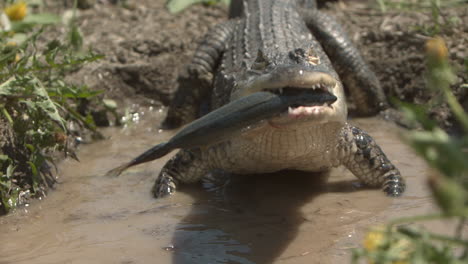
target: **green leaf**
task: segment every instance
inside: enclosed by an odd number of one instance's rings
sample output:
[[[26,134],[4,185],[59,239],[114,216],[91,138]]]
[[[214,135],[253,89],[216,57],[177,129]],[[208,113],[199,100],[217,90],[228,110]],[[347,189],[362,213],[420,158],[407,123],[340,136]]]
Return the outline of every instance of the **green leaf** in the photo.
[[[61,42],[59,40],[55,39],[53,40],[48,43],[47,44],[47,48],[44,52],[44,54],[45,54],[61,47]]]
[[[16,78],[12,77],[11,78],[4,82],[0,84],[0,95],[8,96],[15,95],[15,90],[12,84],[14,83],[15,79]]]
[[[12,22],[12,31],[17,32],[28,32],[32,30],[36,25],[42,25],[55,24],[59,22],[60,22],[60,17],[52,14],[45,13],[42,13],[38,14],[31,14],[26,16],[24,20],[20,21]]]
[[[22,33],[15,33],[12,37],[8,39],[8,42],[13,42],[17,44],[18,46],[28,39],[28,36],[26,34]]]
[[[11,164],[7,167],[6,176],[7,178],[11,178],[13,175],[14,171],[16,167],[17,166],[15,166],[12,164]]]
[[[411,104],[412,103],[408,103],[395,99],[391,101],[400,108],[404,114],[405,117],[409,122],[418,123],[422,125],[424,129],[429,130],[431,130],[436,127],[436,122],[428,117],[427,114],[428,111],[427,106]]]
[[[58,111],[54,103],[50,98],[46,90],[43,86],[41,81],[36,78],[34,78],[33,82],[35,83],[34,88],[34,94],[39,96],[43,100],[39,100],[35,102],[37,106],[43,110],[51,119],[59,123],[65,131],[65,126],[63,120]]]
[[[461,148],[462,142],[456,139],[449,137],[444,131],[439,128],[434,128],[433,131],[415,131],[405,134],[406,138],[416,151],[424,158],[428,161],[430,165],[436,168],[449,177],[454,177],[468,171],[468,159]]]
[[[81,33],[78,27],[75,23],[72,23],[70,27],[69,40],[72,47],[76,50],[80,50],[83,44],[83,38]]]
[[[38,174],[38,171],[36,166],[33,162],[29,161],[26,163],[28,163],[31,169],[32,174],[35,176],[39,175]]]
[[[11,184],[12,185],[10,180],[6,180],[4,181],[0,181],[0,187],[3,187],[2,186],[8,190],[11,188]],[[1,188],[0,188],[1,191],[2,188]]]
[[[0,106],[1,110],[2,113],[10,124],[13,124],[14,123],[13,119],[9,113],[7,109],[2,106],[1,107]]]
[[[166,5],[170,13],[177,13],[194,4],[203,2],[205,0],[169,0]]]
[[[35,148],[33,145],[29,144],[25,144],[25,148],[26,147],[32,152],[34,152]]]
[[[48,13],[41,13],[37,14],[28,14],[22,22],[26,23],[35,24],[39,24],[43,25],[50,24],[54,24],[60,22],[60,17],[56,15]]]
[[[112,110],[118,109],[117,108],[117,104],[114,100],[108,99],[103,99],[104,106],[109,109]]]

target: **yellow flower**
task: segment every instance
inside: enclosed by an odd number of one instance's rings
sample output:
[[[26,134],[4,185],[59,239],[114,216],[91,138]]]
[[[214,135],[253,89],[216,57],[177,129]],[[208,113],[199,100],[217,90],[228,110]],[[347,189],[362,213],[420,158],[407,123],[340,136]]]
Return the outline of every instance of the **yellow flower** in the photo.
[[[426,43],[426,51],[429,57],[432,59],[439,61],[443,61],[447,59],[448,55],[448,50],[444,40],[441,37],[437,36],[436,37],[429,39]]]
[[[11,21],[19,21],[23,19],[26,16],[27,12],[27,4],[24,2],[19,2],[7,7],[4,11]]]
[[[378,226],[371,229],[366,235],[363,242],[363,245],[365,249],[371,252],[377,251],[384,243],[386,238],[386,231],[384,226]],[[401,239],[391,244],[391,248],[396,249],[400,252],[399,260],[391,262],[393,264],[408,264],[410,263],[406,260],[411,252],[411,245],[410,241],[405,239]],[[368,264],[374,264],[376,263],[368,259]]]
[[[369,251],[373,251],[377,249],[378,247],[382,245],[384,239],[384,235],[382,231],[382,230],[375,229],[369,232],[368,232],[364,239],[363,244],[365,249],[366,249]]]

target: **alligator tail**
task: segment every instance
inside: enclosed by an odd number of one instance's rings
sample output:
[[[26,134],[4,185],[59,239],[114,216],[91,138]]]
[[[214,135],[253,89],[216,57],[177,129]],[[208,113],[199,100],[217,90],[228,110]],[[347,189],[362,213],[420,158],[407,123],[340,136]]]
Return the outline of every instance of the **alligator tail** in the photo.
[[[106,173],[106,176],[111,177],[116,177],[118,176],[124,171],[128,168],[136,165],[154,160],[160,158],[164,156],[174,149],[174,148],[170,142],[165,142],[157,145],[146,151],[131,161],[122,165],[111,170]]]

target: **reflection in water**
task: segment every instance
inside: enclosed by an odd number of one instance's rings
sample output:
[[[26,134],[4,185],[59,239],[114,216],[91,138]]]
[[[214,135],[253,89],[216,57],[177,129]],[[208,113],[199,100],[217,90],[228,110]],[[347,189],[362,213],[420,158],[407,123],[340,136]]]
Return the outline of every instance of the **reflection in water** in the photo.
[[[198,201],[189,214],[181,220],[173,239],[175,250],[173,259],[175,264],[190,263],[209,263],[206,259],[211,259],[215,263],[273,263],[295,239],[301,228],[314,235],[308,247],[323,243],[320,239],[315,239],[321,235],[330,239],[330,235],[324,235],[323,230],[336,230],[336,221],[332,220],[321,221],[323,216],[309,216],[327,211],[329,199],[323,199],[315,203],[313,198],[332,191],[339,195],[355,191],[351,181],[342,179],[337,171],[332,172],[333,181],[327,184],[328,173],[309,173],[290,171],[278,172],[280,173],[257,175],[238,175],[231,178],[227,184],[211,193],[198,191],[194,188],[185,191]],[[380,206],[387,204],[386,198],[378,199]],[[187,224],[196,227],[196,231],[186,228]],[[344,235],[337,231],[335,237]],[[339,210],[342,214],[346,210],[344,207]],[[208,250],[205,245],[212,245]],[[342,199],[335,199],[336,203]],[[325,213],[325,218],[330,216]]]
[[[174,253],[175,263],[233,263],[252,264],[254,263],[243,257],[241,254],[250,253],[249,246],[241,244],[237,241],[230,238],[230,235],[225,233],[221,230],[208,228],[204,225],[200,224],[200,225],[187,224],[185,225],[180,225],[176,230],[175,235],[177,242],[177,246]]]
[[[0,263],[36,263],[160,263],[164,264],[207,263],[274,263],[299,264],[322,263],[347,263],[349,259],[348,249],[358,246],[367,227],[382,222],[390,216],[404,216],[433,210],[429,195],[423,183],[428,168],[409,149],[399,142],[392,127],[373,119],[361,121],[363,127],[374,136],[408,180],[408,191],[401,199],[388,199],[378,190],[369,190],[357,186],[355,178],[342,168],[335,169],[329,175],[291,172],[281,172],[273,174],[227,177],[227,183],[205,183],[205,190],[198,185],[185,186],[175,195],[166,199],[153,199],[150,193],[151,187],[161,167],[170,157],[132,168],[118,178],[106,178],[102,176],[109,169],[133,157],[150,146],[167,139],[173,132],[158,133],[154,124],[158,124],[160,116],[156,113],[155,120],[143,120],[136,126],[121,130],[114,128],[104,131],[113,138],[81,148],[79,155],[82,162],[65,161],[60,167],[61,174],[59,187],[43,201],[35,201],[30,206],[5,217],[0,217],[0,241],[9,241],[0,245]]]

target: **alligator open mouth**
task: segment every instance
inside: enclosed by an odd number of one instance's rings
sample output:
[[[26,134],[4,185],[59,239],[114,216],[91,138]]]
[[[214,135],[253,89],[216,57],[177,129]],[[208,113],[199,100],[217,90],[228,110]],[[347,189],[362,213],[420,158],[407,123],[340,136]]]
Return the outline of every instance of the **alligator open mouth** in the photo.
[[[302,117],[315,115],[319,115],[328,109],[333,108],[332,104],[337,100],[337,97],[330,92],[331,89],[326,85],[317,84],[309,88],[297,87],[288,87],[268,89],[263,90],[279,95],[283,97],[287,97],[291,96],[304,98],[304,102],[298,101],[298,103],[291,105],[288,110],[288,116],[292,118],[298,118]]]
[[[292,107],[307,106],[317,106],[321,105],[326,106],[331,106],[338,98],[331,93],[324,87],[323,89],[322,86],[318,86],[315,88],[287,87],[274,89],[266,89],[264,90],[278,95],[287,97],[288,96],[297,96],[307,98],[307,100],[304,100],[304,103],[299,103],[292,105]]]
[[[328,120],[337,121],[341,122],[345,119],[346,111],[343,100],[338,100],[343,97],[342,93],[342,89],[338,80],[330,74],[323,72],[306,69],[299,65],[288,65],[277,67],[271,72],[253,76],[247,80],[239,83],[234,91],[231,95],[231,101],[256,92],[264,91],[280,95],[280,98],[292,96],[297,98],[286,98],[287,101],[295,102],[294,105],[290,105],[289,109],[278,116],[269,120],[269,123],[287,125],[299,118],[305,122],[311,121],[318,122],[328,122]]]

